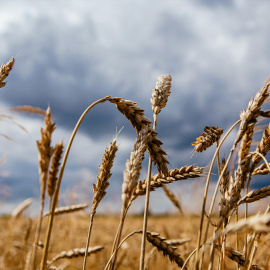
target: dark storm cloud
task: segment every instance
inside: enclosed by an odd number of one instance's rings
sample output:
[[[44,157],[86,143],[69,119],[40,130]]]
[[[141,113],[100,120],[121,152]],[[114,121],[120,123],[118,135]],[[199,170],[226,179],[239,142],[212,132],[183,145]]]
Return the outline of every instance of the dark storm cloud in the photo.
[[[145,110],[146,115],[151,121],[152,115],[150,102],[151,90],[155,84],[157,76],[164,73],[172,75],[172,92],[167,105],[160,114],[157,128],[173,167],[193,163],[203,166],[211,159],[214,149],[205,154],[195,155],[190,159],[192,148],[191,144],[202,132],[205,126],[218,126],[226,131],[238,119],[240,111],[246,108],[251,96],[255,95],[263,83],[270,74],[269,27],[270,20],[268,15],[269,3],[264,0],[260,6],[239,1],[216,5],[211,1],[193,1],[183,4],[169,1],[165,3],[160,2],[154,6],[147,3],[132,3],[132,5],[120,2],[116,5],[108,2],[106,8],[100,8],[101,4],[96,2],[91,5],[81,1],[67,8],[57,1],[53,8],[46,4],[35,4],[29,9],[19,5],[14,17],[3,18],[3,23],[0,27],[1,49],[1,61],[5,62],[12,56],[17,56],[14,69],[8,78],[6,87],[1,91],[1,101],[10,106],[32,105],[44,109],[50,104],[57,126],[63,130],[63,136],[67,140],[79,117],[86,107],[96,100],[108,95],[123,97],[134,101]],[[80,129],[89,140],[83,138],[84,143],[94,148],[99,158],[92,154],[93,149],[89,149],[89,154],[94,160],[91,165],[84,163],[91,172],[91,179],[95,179],[96,171],[101,159],[105,144],[109,142],[117,129],[126,126],[119,136],[124,140],[128,140],[129,148],[125,146],[123,151],[116,162],[115,173],[116,181],[110,186],[115,192],[119,189],[125,162],[135,140],[135,132],[123,115],[119,113],[113,104],[103,103],[94,108],[84,120]],[[70,175],[65,185],[72,184],[77,173],[76,166],[81,162],[78,158],[87,147],[82,148],[78,147],[71,159],[66,176]],[[36,181],[31,173],[33,161],[26,174],[29,182]],[[11,13],[12,7],[6,4],[3,10],[6,14]],[[28,184],[22,188],[23,195],[27,193]],[[17,197],[20,190],[14,186]]]

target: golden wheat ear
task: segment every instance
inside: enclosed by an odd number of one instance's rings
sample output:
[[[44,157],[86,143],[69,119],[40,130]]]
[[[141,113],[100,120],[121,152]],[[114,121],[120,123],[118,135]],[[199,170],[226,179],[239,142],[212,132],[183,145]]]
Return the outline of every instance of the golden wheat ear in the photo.
[[[6,79],[13,67],[15,62],[15,58],[11,58],[9,62],[6,62],[8,63],[4,65],[2,64],[0,68],[0,88],[4,87],[6,84],[6,82],[2,82]]]
[[[48,178],[47,183],[47,192],[50,198],[49,210],[51,207],[51,205],[53,197],[55,191],[56,183],[58,178],[57,176],[60,165],[60,161],[64,150],[63,141],[61,141],[55,145],[51,165],[51,169],[50,169]]]
[[[198,137],[195,142],[191,143],[194,147],[194,151],[198,153],[198,152],[202,152],[211,146],[216,142],[219,141],[220,137],[223,133],[223,129],[213,126],[214,127],[208,127],[208,126],[204,128],[204,131],[201,136]]]

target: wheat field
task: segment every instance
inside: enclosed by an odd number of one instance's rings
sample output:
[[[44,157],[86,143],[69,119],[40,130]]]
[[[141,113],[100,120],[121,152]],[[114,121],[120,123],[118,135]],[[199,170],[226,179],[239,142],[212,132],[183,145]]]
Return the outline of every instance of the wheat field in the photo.
[[[40,139],[36,143],[38,153],[40,182],[40,211],[37,217],[31,218],[23,213],[34,202],[29,199],[20,204],[9,216],[1,218],[0,245],[0,269],[111,269],[219,269],[270,269],[269,235],[270,229],[270,206],[265,203],[265,213],[251,213],[248,206],[270,196],[270,185],[256,190],[250,190],[250,183],[254,176],[267,175],[270,171],[267,155],[270,148],[270,123],[263,130],[260,124],[261,120],[269,121],[270,112],[261,108],[268,100],[269,94],[270,78],[265,82],[262,87],[250,101],[245,109],[240,108],[240,117],[227,132],[219,127],[207,126],[197,138],[192,138],[193,151],[198,155],[212,146],[217,148],[208,168],[191,164],[169,170],[165,147],[157,133],[158,117],[170,97],[172,79],[171,75],[160,75],[152,91],[151,103],[153,114],[153,120],[148,119],[137,103],[120,97],[106,96],[89,105],[78,120],[67,145],[61,141],[52,146],[52,138],[58,129],[53,121],[52,109],[48,107],[46,111],[28,106],[17,107],[12,110],[40,114],[44,115],[44,125],[40,130]],[[121,199],[122,203],[119,216],[101,215],[96,214],[110,184],[111,170],[119,147],[116,134],[104,152],[93,189],[94,194],[91,200],[79,205],[58,206],[59,193],[66,162],[74,139],[84,118],[96,106],[101,106],[105,102],[110,103],[127,118],[136,131],[137,137],[124,169]],[[169,183],[203,177],[206,179],[200,215],[186,214],[173,191],[168,188]],[[160,187],[179,211],[179,216],[150,216],[149,209],[150,194]],[[146,199],[143,216],[131,216],[128,211],[133,202],[141,195]],[[0,68],[0,88],[4,87],[6,79],[14,67],[15,59],[13,58]],[[227,158],[222,152],[222,147],[228,136],[234,129],[237,133]],[[218,177],[213,195],[209,196],[209,186],[215,163],[218,168]],[[144,159],[149,159],[147,178],[140,181],[140,173]],[[260,132],[261,140],[256,142],[253,135]],[[151,173],[154,165],[157,169],[157,174]],[[88,207],[91,214],[82,211]],[[213,211],[216,205],[219,211]],[[233,155],[238,156],[234,162]],[[47,210],[46,201],[49,205]]]

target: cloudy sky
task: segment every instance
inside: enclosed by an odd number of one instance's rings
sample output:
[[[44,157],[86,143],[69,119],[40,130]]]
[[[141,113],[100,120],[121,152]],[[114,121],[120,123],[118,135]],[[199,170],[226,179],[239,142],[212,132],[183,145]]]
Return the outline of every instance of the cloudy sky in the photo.
[[[62,140],[66,146],[77,120],[86,107],[96,100],[107,95],[117,96],[137,102],[145,111],[148,118],[152,119],[150,100],[151,90],[160,74],[172,75],[172,92],[168,103],[159,116],[157,129],[173,168],[191,164],[206,166],[210,161],[215,149],[210,149],[204,153],[192,156],[192,143],[201,133],[205,126],[218,126],[226,131],[238,119],[240,111],[246,108],[249,100],[258,91],[270,74],[270,32],[269,1],[205,1],[23,1],[7,1],[1,4],[0,17],[0,62],[5,63],[12,57],[16,57],[16,63],[7,81],[7,85],[1,89],[0,105],[4,114],[11,114],[6,109],[17,106],[29,105],[46,109],[49,104],[57,126],[53,136],[53,143]],[[85,118],[72,147],[64,175],[61,193],[63,203],[92,201],[92,188],[104,150],[118,130],[125,126],[118,138],[119,147],[107,197],[101,205],[100,211],[115,211],[121,207],[121,194],[122,173],[135,140],[135,132],[125,118],[118,112],[113,104],[105,103],[98,106]],[[10,212],[18,203],[30,197],[36,200],[32,209],[38,209],[39,185],[37,150],[35,141],[39,139],[43,121],[42,117],[22,114],[12,114],[16,122],[28,129],[26,133],[11,122],[0,121],[1,132],[11,137],[13,141],[0,138],[1,157],[6,160],[1,167],[1,198],[0,213]],[[204,184],[199,179],[190,183],[177,183],[170,186],[181,199],[184,209],[195,211],[200,208]],[[159,212],[174,210],[163,192],[159,191],[152,195],[151,210]],[[139,200],[131,211],[143,210],[143,200]],[[233,136],[222,151],[222,155],[227,155]],[[141,177],[146,175],[145,165]],[[199,199],[195,203],[194,196]]]

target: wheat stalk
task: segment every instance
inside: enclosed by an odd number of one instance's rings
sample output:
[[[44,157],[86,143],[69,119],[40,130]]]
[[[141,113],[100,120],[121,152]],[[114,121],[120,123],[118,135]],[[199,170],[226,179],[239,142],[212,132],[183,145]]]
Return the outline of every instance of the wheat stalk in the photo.
[[[144,159],[144,155],[147,148],[147,144],[149,136],[149,129],[142,129],[139,133],[137,137],[132,151],[130,155],[130,159],[126,163],[126,168],[123,174],[123,178],[124,178],[122,186],[122,204],[123,202],[122,208],[120,222],[118,229],[113,246],[112,253],[116,252],[112,260],[111,269],[114,269],[118,253],[116,249],[120,241],[125,218],[128,210],[131,204],[131,198],[138,181],[142,167],[141,165]]]
[[[50,240],[52,230],[54,215],[54,211],[56,207],[57,202],[61,183],[66,163],[73,141],[78,130],[83,120],[88,113],[93,107],[110,99],[112,97],[108,96],[107,96],[103,98],[96,101],[89,106],[83,113],[79,119],[73,131],[66,149],[63,159],[59,174],[52,205],[51,213],[47,227],[44,248],[41,261],[41,270],[44,270],[47,259],[48,251]]]
[[[46,186],[50,161],[54,151],[54,149],[51,145],[51,138],[52,134],[55,129],[55,123],[52,122],[52,116],[51,112],[50,107],[48,107],[46,113],[44,121],[44,128],[41,128],[41,140],[36,142],[39,153],[39,172],[40,176],[41,196],[41,203],[36,234],[34,244],[32,258],[32,269],[35,270],[35,265],[37,245],[39,239],[41,228],[45,197]]]
[[[152,92],[152,99],[150,99],[152,105],[152,109],[154,113],[153,118],[154,118],[153,129],[156,130],[157,120],[157,115],[160,113],[161,109],[165,107],[170,94],[171,82],[172,79],[170,75],[160,75],[154,89]],[[153,158],[151,153],[149,159],[148,168],[148,172],[146,182],[146,189],[145,206],[144,211],[143,230],[141,247],[140,266],[140,270],[144,270],[145,247],[148,217],[148,213],[150,197],[150,183],[152,171],[152,162],[156,163],[155,158]],[[162,171],[166,176],[167,171],[162,170]]]
[[[104,191],[108,188],[109,184],[108,180],[109,180],[112,174],[111,173],[111,168],[112,168],[116,153],[118,149],[116,142],[117,134],[115,138],[111,141],[109,147],[105,149],[105,152],[102,159],[102,163],[99,167],[99,172],[97,176],[97,180],[96,184],[93,184],[93,190],[94,194],[92,202],[93,203],[91,216],[90,217],[90,221],[87,240],[86,246],[85,250],[89,250],[88,249],[90,242],[91,233],[93,224],[93,219],[96,212],[96,210],[100,202],[104,197],[106,195],[106,191]],[[86,269],[87,257],[87,253],[85,252],[84,260],[83,265],[83,269]]]

